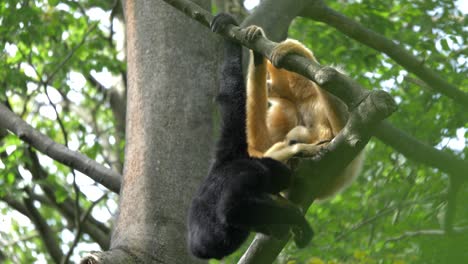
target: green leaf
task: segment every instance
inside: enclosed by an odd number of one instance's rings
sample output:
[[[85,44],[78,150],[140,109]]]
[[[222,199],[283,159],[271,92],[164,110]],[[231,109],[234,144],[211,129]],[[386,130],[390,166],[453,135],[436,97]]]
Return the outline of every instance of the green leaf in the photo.
[[[59,2],[59,0],[48,0],[48,3],[52,6],[56,6]]]
[[[441,39],[440,43],[442,47],[442,49],[446,51],[450,51],[449,45],[448,44],[447,39],[443,38],[445,39]]]

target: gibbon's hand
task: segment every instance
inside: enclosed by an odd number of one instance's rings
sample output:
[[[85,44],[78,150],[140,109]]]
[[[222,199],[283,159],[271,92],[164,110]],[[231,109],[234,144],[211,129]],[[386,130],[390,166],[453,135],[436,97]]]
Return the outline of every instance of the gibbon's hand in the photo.
[[[290,54],[294,54],[302,56],[309,58],[312,57],[315,61],[315,58],[313,58],[313,54],[297,41],[292,39],[288,39],[284,41],[275,46],[271,54],[271,63],[277,68],[282,68],[283,61],[286,56]]]
[[[246,28],[245,40],[249,42],[250,43],[254,41],[261,36],[265,36],[263,29],[255,25],[251,25]],[[254,64],[257,66],[263,63],[263,55],[257,52],[253,51],[254,60]]]
[[[245,28],[246,33],[245,34],[244,39],[249,42],[255,41],[258,37],[263,36],[265,36],[263,29],[255,25],[252,25]]]
[[[293,145],[292,146],[294,151],[294,155],[293,156],[297,158],[304,157],[312,157],[314,156],[321,151],[324,147],[320,145],[312,144],[298,143]]]
[[[264,153],[264,157],[269,157],[279,161],[285,163],[292,158],[309,157],[313,157],[324,150],[326,145],[325,143],[319,145],[315,144],[295,143],[297,144],[289,145],[287,141],[283,141],[275,144],[269,149]]]
[[[211,30],[216,33],[224,31],[227,25],[231,24],[232,25],[238,26],[238,24],[234,17],[226,13],[220,13],[216,15],[211,22],[210,25]]]

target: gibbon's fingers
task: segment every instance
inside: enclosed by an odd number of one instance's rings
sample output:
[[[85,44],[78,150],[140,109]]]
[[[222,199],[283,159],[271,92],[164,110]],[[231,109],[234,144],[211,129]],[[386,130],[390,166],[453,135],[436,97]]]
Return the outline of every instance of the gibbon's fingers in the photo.
[[[279,161],[284,163],[295,154],[292,154],[292,149],[285,141],[276,143],[265,152],[263,156],[271,158]]]
[[[210,24],[210,27],[213,32],[219,32],[223,31],[228,24],[236,25],[237,26],[238,24],[233,17],[227,14],[223,13],[218,13],[213,19]]]
[[[246,33],[244,37],[250,43],[254,41],[261,36],[265,36],[263,29],[255,25],[251,25],[246,28]],[[259,53],[252,50],[254,61],[254,65],[257,66],[264,63],[264,56]]]
[[[246,28],[246,33],[244,38],[249,42],[251,42],[258,38],[258,37],[263,36],[265,35],[263,29],[255,25],[251,25]]]
[[[319,144],[309,144],[300,143],[290,146],[293,148],[294,156],[295,157],[311,157],[319,153],[324,149],[325,143]]]
[[[321,151],[325,147],[324,143],[319,145],[315,144],[311,144],[299,143],[292,145],[288,145],[289,141],[283,141],[275,144],[269,149],[264,153],[264,157],[269,157],[284,163],[288,161],[291,157],[309,157],[313,156]]]
[[[283,142],[278,142],[276,143],[268,149],[265,153],[264,157],[268,157],[267,153],[273,153],[285,148],[289,146],[288,145],[285,141],[281,141]]]

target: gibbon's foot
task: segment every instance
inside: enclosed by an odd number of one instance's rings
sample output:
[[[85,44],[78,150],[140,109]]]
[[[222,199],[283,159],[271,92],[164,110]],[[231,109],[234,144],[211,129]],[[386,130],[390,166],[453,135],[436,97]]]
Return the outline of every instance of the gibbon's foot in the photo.
[[[236,25],[237,26],[238,24],[236,20],[231,15],[224,13],[218,13],[213,19],[210,24],[210,27],[213,32],[220,32],[224,30],[228,24]]]
[[[275,238],[279,240],[283,240],[287,238],[288,234],[289,234],[290,228],[288,225],[283,225],[279,224],[277,225],[266,225],[259,227],[255,228],[254,232],[258,232]]]
[[[265,35],[263,29],[255,25],[252,25],[245,28],[245,30],[246,32],[244,37],[246,41],[251,42],[257,39],[258,37],[263,36]]]
[[[329,145],[326,143],[321,146],[324,146],[320,148],[319,151],[312,156],[312,160],[316,161],[320,161],[323,157],[324,156],[329,152],[329,149],[325,146]]]

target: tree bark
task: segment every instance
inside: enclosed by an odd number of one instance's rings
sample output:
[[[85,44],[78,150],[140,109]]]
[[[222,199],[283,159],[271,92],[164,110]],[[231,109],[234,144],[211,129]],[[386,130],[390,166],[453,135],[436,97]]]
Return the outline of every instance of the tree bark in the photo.
[[[192,196],[208,169],[213,139],[212,117],[213,109],[213,99],[218,62],[216,40],[211,32],[162,1],[150,0],[132,1],[123,1],[127,30],[128,82],[125,159],[123,180],[120,198],[120,210],[111,241],[111,251],[102,253],[97,253],[84,259],[82,263],[166,263],[175,264],[198,263],[186,250],[186,215]],[[210,0],[197,0],[197,4],[210,11]]]
[[[254,11],[254,12],[243,21],[241,25],[243,27],[250,25],[256,25],[262,27],[268,39],[278,42],[286,39],[289,27],[293,19],[301,13],[305,6],[306,0],[263,0],[260,4]]]

